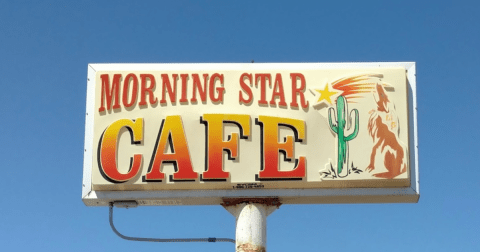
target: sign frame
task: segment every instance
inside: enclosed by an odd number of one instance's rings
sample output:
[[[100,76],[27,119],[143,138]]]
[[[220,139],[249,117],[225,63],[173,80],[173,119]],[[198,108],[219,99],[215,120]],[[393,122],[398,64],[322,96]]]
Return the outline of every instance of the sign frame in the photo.
[[[419,182],[418,159],[416,74],[415,62],[368,62],[364,63],[217,63],[159,64],[88,64],[88,71],[86,108],[84,161],[82,192],[82,200],[86,206],[108,206],[110,202],[135,200],[141,206],[170,205],[218,205],[224,203],[224,199],[247,198],[277,198],[283,204],[316,204],[339,203],[416,203],[419,199]],[[252,69],[258,70],[267,69],[276,69],[303,70],[312,68],[319,69],[349,69],[403,67],[406,71],[406,75],[408,98],[409,149],[410,171],[410,186],[393,188],[337,188],[269,189],[213,190],[173,190],[151,191],[95,191],[92,187],[93,156],[96,152],[93,148],[94,129],[95,83],[97,71],[143,71],[163,69],[168,70],[181,70],[186,67],[193,67],[205,70],[225,71],[243,69],[247,70]]]

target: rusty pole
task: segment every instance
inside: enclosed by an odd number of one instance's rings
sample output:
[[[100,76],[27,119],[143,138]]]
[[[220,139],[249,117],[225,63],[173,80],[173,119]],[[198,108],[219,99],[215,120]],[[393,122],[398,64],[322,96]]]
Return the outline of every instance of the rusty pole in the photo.
[[[224,200],[224,204],[222,204],[236,219],[236,252],[266,252],[266,221],[268,216],[280,206],[278,199],[255,199],[244,199]]]

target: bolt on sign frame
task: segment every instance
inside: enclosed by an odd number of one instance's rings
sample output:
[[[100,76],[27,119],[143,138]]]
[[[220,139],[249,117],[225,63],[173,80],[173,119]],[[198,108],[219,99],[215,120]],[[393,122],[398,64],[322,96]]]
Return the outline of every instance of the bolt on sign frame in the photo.
[[[385,63],[231,63],[173,64],[89,64],[88,69],[82,201],[88,206],[108,206],[109,202],[134,200],[140,205],[216,205],[242,198],[274,198],[283,204],[364,203],[418,202],[419,196],[415,62],[389,62]]]

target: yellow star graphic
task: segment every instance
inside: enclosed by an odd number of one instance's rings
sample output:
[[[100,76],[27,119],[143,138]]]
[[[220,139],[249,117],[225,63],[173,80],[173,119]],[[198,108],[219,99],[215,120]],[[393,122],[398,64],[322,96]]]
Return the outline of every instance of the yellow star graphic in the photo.
[[[329,91],[328,86],[328,82],[323,90],[316,89],[314,90],[320,93],[320,96],[317,102],[317,105],[320,101],[325,100],[330,104],[332,104],[331,97],[332,96],[339,92]]]

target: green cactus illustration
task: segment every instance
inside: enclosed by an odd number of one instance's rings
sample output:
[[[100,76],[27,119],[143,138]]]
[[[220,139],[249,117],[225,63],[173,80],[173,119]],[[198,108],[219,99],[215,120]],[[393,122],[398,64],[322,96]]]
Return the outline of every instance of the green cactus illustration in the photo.
[[[337,115],[335,118],[335,110],[333,107],[329,108],[329,125],[333,132],[337,134],[338,138],[338,150],[337,173],[338,177],[344,177],[349,174],[347,173],[343,176],[339,176],[343,169],[344,171],[344,166],[348,165],[348,142],[356,137],[358,133],[359,127],[359,114],[357,109],[353,109],[350,113],[350,116],[347,115],[348,109],[346,100],[344,96],[338,96],[336,103],[337,111]],[[350,135],[346,136],[345,130],[350,130],[352,123],[352,113],[355,112],[355,117],[354,130]],[[332,124],[332,113],[334,119],[336,122],[336,124]]]

